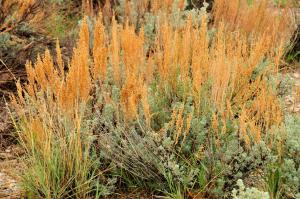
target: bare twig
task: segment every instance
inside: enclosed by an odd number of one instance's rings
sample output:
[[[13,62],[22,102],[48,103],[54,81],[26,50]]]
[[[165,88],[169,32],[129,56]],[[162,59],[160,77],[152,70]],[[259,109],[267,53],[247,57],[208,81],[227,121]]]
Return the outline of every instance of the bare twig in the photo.
[[[17,80],[17,79],[13,73],[9,68],[4,62],[1,58],[0,61],[2,64],[12,76],[13,77],[16,82]]]

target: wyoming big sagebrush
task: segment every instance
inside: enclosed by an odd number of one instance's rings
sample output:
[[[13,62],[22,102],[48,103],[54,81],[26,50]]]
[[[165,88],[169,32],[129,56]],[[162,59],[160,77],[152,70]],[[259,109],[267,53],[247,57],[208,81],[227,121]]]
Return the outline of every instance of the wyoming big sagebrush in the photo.
[[[207,18],[203,18],[201,24],[195,24],[191,18],[187,19],[183,26],[175,27],[167,20],[161,21],[155,34],[155,39],[150,48],[146,48],[149,41],[142,26],[136,34],[136,28],[128,23],[120,25],[113,17],[112,26],[108,31],[104,26],[100,15],[94,27],[93,45],[90,49],[90,34],[86,20],[83,20],[77,45],[73,52],[73,57],[68,65],[62,61],[60,48],[58,43],[55,58],[57,65],[48,51],[33,64],[28,63],[26,67],[28,82],[23,87],[18,83],[18,95],[12,97],[12,103],[20,120],[17,124],[21,141],[28,153],[29,157],[37,166],[29,163],[29,167],[33,168],[24,179],[27,191],[45,198],[62,198],[70,195],[79,198],[86,198],[97,190],[95,179],[102,175],[95,164],[94,147],[99,147],[104,161],[110,160],[117,166],[142,179],[150,180],[158,179],[171,185],[176,182],[186,188],[199,187],[201,183],[195,181],[198,170],[189,171],[192,176],[188,181],[180,176],[186,173],[183,169],[193,160],[199,163],[205,156],[205,150],[210,147],[221,148],[227,145],[223,137],[229,135],[241,142],[242,147],[249,149],[253,144],[264,142],[271,148],[275,145],[275,136],[270,129],[281,127],[283,115],[275,84],[270,82],[270,77],[278,73],[279,61],[284,51],[285,37],[279,38],[274,45],[274,37],[270,37],[277,29],[269,34],[250,35],[241,31],[231,31],[225,22],[219,23],[214,31],[208,29]],[[105,182],[105,177],[100,179]]]

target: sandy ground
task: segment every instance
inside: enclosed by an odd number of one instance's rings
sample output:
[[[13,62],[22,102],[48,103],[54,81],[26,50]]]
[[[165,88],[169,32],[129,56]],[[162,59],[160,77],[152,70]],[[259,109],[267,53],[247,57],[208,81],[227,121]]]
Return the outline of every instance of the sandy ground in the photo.
[[[23,151],[18,145],[14,145],[7,147],[5,150],[0,152],[0,198],[14,199],[21,198],[21,191],[20,187],[18,184],[19,180],[20,182],[19,175],[19,174],[22,168],[24,168],[22,161]]]
[[[298,95],[300,98],[300,93],[297,94],[293,91],[291,94],[286,96],[285,98],[286,108],[287,108],[289,112],[294,113],[299,113],[300,115],[300,99],[296,99],[296,95]],[[298,71],[288,75],[292,78],[295,83],[295,86],[299,88],[300,88],[300,70],[298,70]],[[300,92],[300,90],[297,91]]]

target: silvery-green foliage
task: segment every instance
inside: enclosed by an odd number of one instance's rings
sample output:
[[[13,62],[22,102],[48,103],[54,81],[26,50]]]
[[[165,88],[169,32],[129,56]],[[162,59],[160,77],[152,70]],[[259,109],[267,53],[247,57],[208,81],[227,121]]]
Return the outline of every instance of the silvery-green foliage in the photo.
[[[300,193],[300,165],[299,167],[300,161],[300,136],[299,138],[300,133],[299,128],[300,130],[300,117],[292,115],[287,114],[284,122],[283,129],[274,129],[273,132],[276,136],[277,146],[282,147],[280,155],[274,149],[272,153],[278,158],[274,159],[271,165],[270,163],[269,166],[275,165],[275,170],[278,170],[280,173],[280,185],[279,189],[282,197],[287,198],[297,198],[296,195]],[[268,167],[268,165],[264,166]]]
[[[52,3],[56,3],[60,4],[64,2],[64,0],[49,0],[51,4]]]
[[[167,16],[170,23],[172,25],[176,28],[179,28],[186,24],[186,20],[190,17],[192,19],[193,25],[197,26],[200,25],[204,17],[207,20],[209,20],[211,16],[210,15],[207,11],[207,9],[208,5],[206,3],[205,6],[200,9],[183,10],[179,10],[176,6],[173,6],[173,9],[171,13]],[[163,16],[166,14],[162,12],[157,16],[159,17],[158,20]]]
[[[246,188],[242,180],[240,179],[238,179],[236,185],[237,183],[238,189],[233,189],[232,191],[232,195],[231,195],[233,199],[266,199],[270,199],[269,193],[261,191],[254,187],[248,188]]]
[[[9,57],[16,57],[19,52],[17,51],[21,50],[24,45],[26,45],[26,42],[30,41],[35,41],[35,33],[31,27],[28,24],[24,23],[20,23],[14,28],[14,32],[2,32],[0,35],[0,57],[5,58],[5,56]],[[22,37],[18,38],[18,40],[16,36],[19,36],[28,37],[28,41],[23,39]]]
[[[207,123],[207,118],[203,117],[204,118],[193,118],[192,120],[190,133],[189,133],[183,146],[182,147],[182,152],[185,154],[190,154],[196,151],[198,151],[203,143],[205,143],[206,136],[208,132],[208,131],[205,127]]]
[[[147,51],[148,51],[150,47],[154,44],[156,35],[155,33],[158,25],[156,22],[158,17],[150,13],[145,13],[145,21],[144,28],[145,36],[147,40],[146,46],[145,47]]]
[[[288,157],[294,159],[295,163],[299,166],[300,162],[300,117],[298,116],[287,115],[286,118],[285,122],[286,134],[286,142],[285,146],[287,155]]]
[[[194,118],[191,125],[191,130],[186,137],[186,141],[183,143],[183,136],[179,137],[178,143],[176,143],[174,138],[175,128],[166,124],[163,125],[161,131],[155,131],[150,128],[146,127],[145,122],[141,116],[138,122],[126,123],[120,118],[116,118],[117,112],[116,107],[111,104],[105,104],[102,109],[97,112],[95,116],[96,124],[93,130],[98,137],[98,143],[100,147],[101,157],[114,163],[114,164],[142,180],[152,180],[167,185],[170,180],[183,187],[193,187],[197,179],[196,176],[199,175],[199,167],[191,165],[190,160],[192,153],[199,150],[200,146],[205,142],[205,135],[207,132],[205,128],[207,121],[205,118],[200,119]],[[184,105],[184,114],[190,113],[194,109],[189,105],[180,103],[176,103],[171,106],[177,109]],[[116,88],[112,88],[112,98],[117,101],[120,91]],[[102,104],[104,98],[98,95],[97,103]],[[154,100],[152,106],[157,105]]]
[[[136,27],[140,27],[137,25],[142,25],[138,23],[141,19],[142,17],[141,15],[140,17],[138,12],[142,12],[138,10],[138,6],[139,4],[138,2],[139,0],[128,1],[124,0],[119,0],[119,6],[116,7],[116,11],[118,15],[118,19],[122,22],[124,22],[127,20],[128,20],[133,24],[138,26]],[[126,7],[126,3],[129,3],[130,11],[128,18],[126,18],[126,12],[125,14]]]
[[[4,33],[0,35],[0,49],[1,49],[0,53],[1,53],[8,50],[13,44],[11,40],[11,35],[8,33]]]
[[[136,177],[143,181],[153,181],[157,184],[161,184],[163,187],[159,187],[162,191],[171,189],[172,187],[168,186],[168,183],[175,184],[181,186],[192,186],[197,170],[180,163],[175,153],[168,149],[172,143],[168,138],[161,146],[154,142],[155,138],[150,135],[154,132],[148,132],[144,135],[139,134],[136,130],[132,129],[127,132],[125,127],[114,127],[114,130],[110,129],[108,134],[101,135],[100,138],[101,153],[106,159],[110,160],[119,167],[132,174]]]
[[[284,195],[296,197],[300,192],[300,129],[300,117],[298,116],[287,115],[286,118],[285,122],[286,136],[285,140],[284,149],[285,154],[280,167],[281,168],[282,178],[282,187]]]
[[[205,3],[204,3],[203,7],[199,9],[195,9],[195,8],[190,10],[186,10],[182,12],[182,18],[186,18],[190,16],[192,18],[194,25],[201,24],[201,20],[205,17],[208,21],[211,17],[211,14],[207,11],[209,4]]]
[[[289,76],[291,75],[288,75],[278,74],[276,78],[275,76],[274,79],[279,80],[279,84],[277,89],[279,97],[280,96],[285,96],[291,93],[292,90],[295,84],[295,81]]]
[[[281,168],[282,177],[283,185],[282,184],[283,191],[285,195],[295,195],[300,193],[300,169],[299,165],[296,165],[293,159],[284,159]]]
[[[228,168],[225,174],[226,178],[226,184],[228,188],[232,187],[237,179],[243,179],[248,177],[250,173],[256,170],[262,170],[262,171],[266,170],[268,165],[276,161],[277,157],[273,155],[271,151],[263,141],[259,143],[254,145],[250,149],[246,149],[240,146],[237,140],[233,139],[227,146],[224,154],[225,160],[225,164]]]
[[[160,151],[159,147],[151,136],[153,132],[149,132],[143,135],[139,132],[134,127],[126,127],[122,124],[115,124],[108,118],[99,119],[100,124],[96,130],[99,134],[99,138],[98,141],[101,149],[101,153],[103,157],[111,161],[121,168],[122,168],[136,176],[142,179],[160,179],[164,172],[164,168],[158,155],[163,155],[164,151]]]
[[[116,187],[115,185],[117,181],[117,178],[115,177],[111,177],[113,178],[108,178],[105,184],[104,183],[100,183],[96,184],[96,198],[98,198],[109,195],[114,191]]]
[[[154,179],[158,181],[164,181],[167,176],[171,176],[173,181],[191,187],[199,169],[190,167],[188,164],[182,161],[174,149],[174,142],[173,138],[166,136],[162,138],[158,133],[150,131],[144,132],[140,131],[138,127],[126,127],[121,124],[113,124],[107,119],[105,120],[102,120],[102,125],[98,126],[98,131],[101,131],[99,137],[98,141],[101,148],[101,152],[103,157],[110,160],[117,165],[136,176],[142,179],[149,180]]]

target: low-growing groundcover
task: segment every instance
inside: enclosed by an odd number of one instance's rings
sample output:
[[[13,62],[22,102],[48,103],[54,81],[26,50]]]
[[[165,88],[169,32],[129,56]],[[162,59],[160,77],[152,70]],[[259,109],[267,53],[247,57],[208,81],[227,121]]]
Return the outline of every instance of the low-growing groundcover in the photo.
[[[17,82],[18,94],[11,96],[16,128],[21,142],[27,153],[27,168],[22,176],[22,183],[28,198],[99,198],[125,189],[138,188],[154,195],[171,198],[299,198],[299,131],[300,121],[299,117],[285,114],[282,107],[279,67],[280,60],[288,43],[291,30],[287,15],[283,13],[278,15],[269,14],[266,2],[248,5],[246,0],[239,9],[237,2],[226,4],[221,0],[216,2],[212,15],[207,14],[204,7],[201,11],[185,11],[180,3],[175,2],[167,12],[157,13],[138,25],[128,19],[121,23],[113,17],[109,26],[104,26],[101,12],[96,20],[85,18],[81,21],[81,27],[78,41],[71,60],[66,64],[62,59],[61,50],[58,41],[55,56],[47,51],[33,63],[26,63],[27,82],[24,86]],[[239,12],[229,16],[228,11],[235,9],[246,10],[245,17],[238,20]],[[252,187],[246,188],[243,182],[255,175]],[[251,24],[251,16],[259,14],[260,18]],[[271,16],[277,17],[270,21]]]

